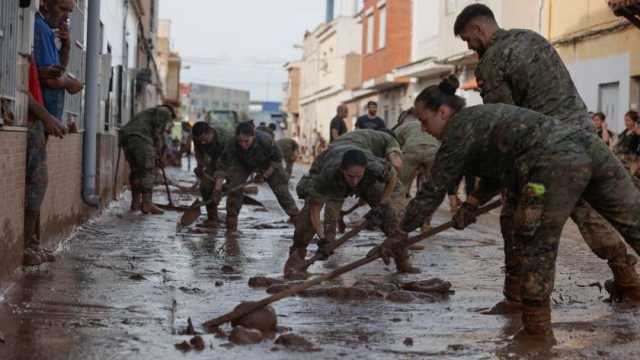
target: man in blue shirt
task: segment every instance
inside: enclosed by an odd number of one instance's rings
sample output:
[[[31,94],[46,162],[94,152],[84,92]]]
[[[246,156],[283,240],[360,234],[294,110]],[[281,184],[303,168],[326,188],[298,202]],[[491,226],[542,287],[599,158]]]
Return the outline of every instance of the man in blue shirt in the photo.
[[[64,107],[64,99],[65,91],[74,94],[82,90],[82,84],[77,80],[63,73],[69,63],[70,45],[70,39],[68,21],[69,17],[75,6],[75,0],[47,0],[41,7],[41,12],[36,15],[34,34],[34,53],[36,64],[41,72],[40,77],[46,109],[56,118],[62,119]],[[61,70],[62,75],[58,77],[45,76],[42,72],[53,67]],[[61,48],[59,50],[56,44],[56,36],[60,40]]]
[[[56,258],[47,250],[40,247],[40,211],[46,191],[48,180],[46,147],[48,135],[62,136],[63,127],[56,121],[62,118],[64,110],[64,96],[66,91],[73,94],[82,90],[82,83],[64,73],[69,61],[70,43],[68,22],[69,16],[75,6],[75,0],[48,0],[41,3],[40,13],[37,13],[34,28],[34,54],[35,66],[32,70],[34,89],[30,89],[39,94],[41,90],[45,110],[41,109],[39,118],[45,120],[29,122],[27,141],[27,151],[24,237],[25,248],[23,262],[25,266],[34,266],[46,261],[52,261]],[[56,36],[60,41],[60,50],[56,44]]]

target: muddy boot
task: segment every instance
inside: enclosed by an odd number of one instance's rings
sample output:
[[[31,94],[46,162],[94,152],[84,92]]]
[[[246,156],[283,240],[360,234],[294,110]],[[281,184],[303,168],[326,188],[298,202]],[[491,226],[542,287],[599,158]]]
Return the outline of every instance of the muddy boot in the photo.
[[[217,206],[215,205],[209,205],[206,207],[207,211],[207,220],[198,225],[201,227],[213,229],[218,227],[218,217]]]
[[[635,302],[640,302],[640,277],[636,271],[635,266],[637,259],[631,255],[627,255],[618,259],[613,259],[608,262],[614,276],[613,281],[609,280],[605,283],[605,287],[611,296],[612,300],[619,301],[629,300]]]
[[[306,270],[304,266],[306,255],[306,249],[292,247],[290,250],[290,254],[285,264],[284,269],[284,278],[288,280],[300,279],[304,279],[306,276]]]
[[[520,294],[521,286],[520,277],[509,275],[505,276],[504,288],[503,293],[506,298],[499,302],[490,309],[482,312],[482,314],[489,315],[498,315],[517,314],[522,311],[522,306]]]
[[[238,217],[236,216],[227,215],[226,222],[226,231],[227,235],[236,235],[238,232]]]
[[[408,250],[405,246],[400,250],[396,251],[396,254],[394,254],[394,261],[396,265],[397,272],[403,273],[416,274],[421,272],[421,270],[417,268],[412,266],[410,260]]]
[[[515,336],[519,340],[529,340],[537,342],[555,342],[555,341],[551,324],[551,310],[549,305],[543,306],[532,306],[522,305],[522,317],[523,329]]]
[[[44,261],[40,255],[34,250],[30,248],[26,248],[24,251],[23,256],[23,265],[26,266],[36,266],[41,265]]]
[[[142,207],[141,209],[144,214],[148,214],[159,215],[164,213],[163,211],[152,202],[152,193],[148,192],[149,193],[143,193],[142,196]]]
[[[319,239],[317,243],[317,248],[318,246],[317,252],[320,256],[319,260],[324,261],[328,259],[333,253],[333,252],[332,248],[333,244],[332,242],[324,239]]]
[[[130,211],[135,212],[140,211],[142,208],[142,194],[138,191],[133,191],[132,189],[131,194],[131,202]]]
[[[56,259],[52,251],[51,251],[38,246],[30,248],[38,254],[43,262],[55,262]]]

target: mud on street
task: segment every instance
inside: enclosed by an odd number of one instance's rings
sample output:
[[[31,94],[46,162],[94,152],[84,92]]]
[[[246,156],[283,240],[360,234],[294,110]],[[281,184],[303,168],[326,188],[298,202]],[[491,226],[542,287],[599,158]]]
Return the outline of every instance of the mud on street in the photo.
[[[83,226],[57,250],[57,261],[20,275],[14,285],[0,292],[0,359],[187,359],[191,358],[260,359],[400,359],[423,358],[446,359],[640,359],[640,310],[606,302],[607,293],[593,284],[611,278],[605,262],[599,260],[569,230],[561,241],[553,303],[553,326],[558,344],[550,349],[522,349],[510,340],[520,327],[519,317],[489,316],[478,312],[502,299],[503,255],[496,210],[465,231],[451,230],[423,242],[425,248],[412,251],[413,263],[423,270],[419,275],[395,275],[393,265],[386,267],[380,260],[348,274],[322,287],[348,287],[366,282],[380,285],[378,295],[362,294],[351,300],[339,295],[296,296],[274,303],[280,333],[255,345],[232,345],[228,338],[205,333],[201,323],[230,311],[242,301],[261,299],[268,295],[263,288],[250,288],[247,281],[255,276],[280,277],[294,231],[268,187],[262,185],[256,198],[264,203],[269,211],[245,205],[240,216],[238,239],[225,239],[223,228],[211,234],[186,229],[176,232],[177,212],[156,216],[128,213],[129,200],[124,196],[97,218]],[[336,252],[329,261],[316,263],[310,270],[313,274],[324,273],[364,256],[373,245],[383,241],[382,233],[365,231]],[[455,293],[444,296],[388,295],[395,283],[433,278],[449,281]],[[204,349],[183,352],[174,346],[193,337],[185,334],[189,318],[204,341]],[[297,334],[312,344],[292,350],[285,345],[287,338],[274,343],[279,334]],[[194,182],[190,171],[171,171],[172,180]],[[450,220],[447,209],[442,209],[435,215],[434,225]],[[166,203],[165,194],[156,186],[155,202]],[[191,202],[193,196],[175,193],[183,205]],[[358,220],[367,209],[361,209],[348,217],[351,222]],[[297,167],[294,183],[305,169]],[[231,329],[228,324],[223,328],[227,334]]]

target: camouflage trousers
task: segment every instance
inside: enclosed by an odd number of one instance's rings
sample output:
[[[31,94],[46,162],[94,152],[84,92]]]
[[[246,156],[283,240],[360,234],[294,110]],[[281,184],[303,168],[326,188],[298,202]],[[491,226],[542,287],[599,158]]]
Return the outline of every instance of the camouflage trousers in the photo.
[[[559,240],[563,227],[570,216],[587,216],[578,220],[579,226],[592,226],[590,214],[595,210],[615,227],[636,252],[640,252],[640,193],[634,186],[630,176],[609,151],[604,143],[594,136],[585,133],[572,136],[545,153],[517,161],[516,175],[510,188],[514,192],[509,197],[507,209],[513,209],[511,220],[506,226],[505,249],[508,271],[522,279],[521,294],[523,304],[531,306],[547,306],[554,285],[555,267]],[[599,256],[606,258],[611,254],[622,251],[618,242],[605,242],[593,243],[600,235],[589,228],[593,237],[589,238],[588,243]],[[593,209],[583,207],[585,200]]]
[[[149,193],[153,191],[154,179],[154,170],[156,162],[156,152],[154,146],[146,140],[138,136],[133,135],[125,138],[121,142],[125,157],[130,166],[130,174],[129,179],[131,190],[143,193]]]
[[[47,147],[47,138],[45,132],[44,126],[41,121],[36,121],[29,126],[27,136],[27,153],[26,176],[26,210],[39,211],[43,202],[48,183],[47,156],[46,145]]]
[[[272,190],[280,206],[288,216],[295,217],[299,211],[289,189],[289,183],[288,178],[281,164],[275,165],[273,165],[274,170],[271,176],[266,179],[266,181]],[[227,174],[226,179],[229,188],[233,188],[245,182],[251,176],[252,171],[242,166],[234,166],[226,169]],[[227,216],[238,216],[243,204],[243,193],[239,191],[228,195],[227,201]]]
[[[293,244],[290,250],[306,249],[315,234],[311,221],[310,214],[311,207],[314,203],[324,207],[324,221],[323,225],[324,237],[324,241],[330,243],[335,240],[337,224],[343,205],[344,199],[334,199],[323,201],[313,199],[306,199],[305,204],[301,211],[296,223],[294,234]],[[404,188],[401,184],[397,184],[389,199],[383,207],[383,218],[380,225],[381,230],[388,236],[396,234],[400,229],[400,225],[401,221],[404,216],[407,200],[404,194]],[[359,196],[364,200],[373,208],[379,205],[384,192],[385,184],[381,183],[376,183],[376,185],[367,189],[367,193]]]
[[[404,152],[403,157],[402,168],[399,177],[401,182],[404,186],[407,194],[409,194],[413,182],[417,175],[420,174],[429,175],[435,159],[435,152],[430,156],[422,152]]]
[[[295,157],[291,158],[286,158],[285,156],[284,160],[285,164],[285,171],[289,178],[291,178],[293,169],[293,166],[295,162]]]
[[[215,182],[210,179],[206,177],[201,177],[200,182],[199,189],[204,202],[210,201],[212,198],[213,193],[215,186]],[[206,174],[213,178],[213,174],[215,170],[211,171],[207,168],[206,173]]]

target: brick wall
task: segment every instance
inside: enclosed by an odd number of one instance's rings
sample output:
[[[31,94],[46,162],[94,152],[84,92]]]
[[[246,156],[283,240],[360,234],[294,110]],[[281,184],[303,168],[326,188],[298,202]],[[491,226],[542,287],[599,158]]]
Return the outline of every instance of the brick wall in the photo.
[[[14,271],[22,262],[24,215],[25,181],[26,157],[26,132],[0,131],[0,251],[0,279],[4,279]],[[0,289],[4,286],[0,281]]]
[[[378,48],[379,42],[379,10],[376,6],[377,0],[365,0],[364,9],[366,14],[368,9],[374,8],[373,17],[374,15],[373,52],[368,54],[366,48],[368,32],[368,24],[366,15],[363,17],[362,66],[362,81],[366,81],[372,79],[382,76],[390,72],[396,67],[410,63],[411,51],[412,11],[411,0],[386,0],[386,36],[384,48]]]
[[[97,168],[97,191],[103,204],[109,201],[113,195],[113,185],[118,153],[118,139],[117,135],[103,134],[98,134],[97,139],[97,151],[98,155]],[[117,186],[118,192],[122,191],[123,187],[127,185],[128,181],[128,166],[123,153],[121,153],[118,174]]]
[[[92,215],[98,213],[82,201],[82,154],[83,134],[67,134],[64,139],[50,138],[47,146],[49,182],[41,211],[41,229],[42,245],[52,248]],[[0,289],[4,286],[1,281],[8,279],[15,270],[22,264],[25,190],[26,152],[26,131],[0,131]],[[98,149],[97,188],[103,205],[108,203],[112,195],[113,179],[117,153],[117,135],[98,135]],[[125,185],[128,177],[128,167],[123,155],[120,164],[118,191]]]
[[[73,229],[87,219],[90,214],[90,209],[84,204],[81,196],[82,184],[82,134],[67,134],[64,139],[50,138],[47,146],[49,182],[41,211],[41,242],[48,247],[54,247],[59,240],[70,234]]]

